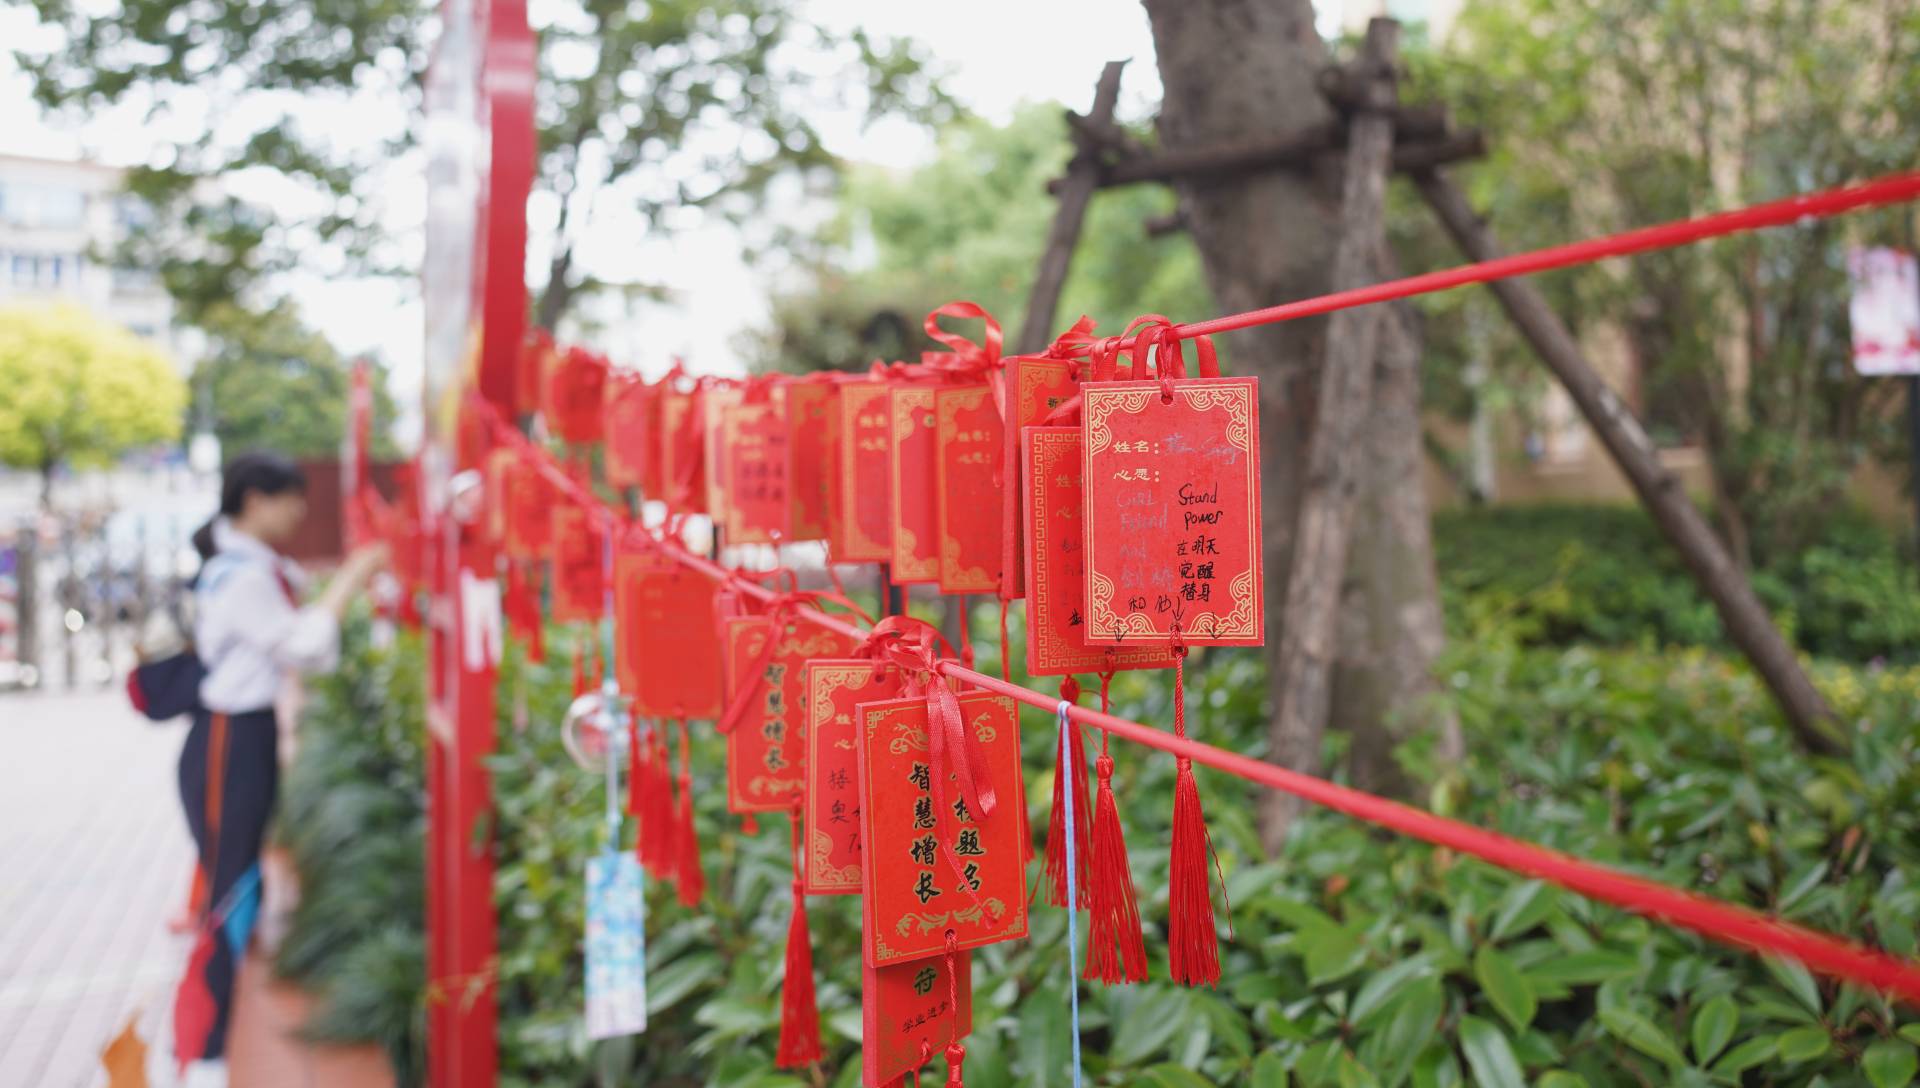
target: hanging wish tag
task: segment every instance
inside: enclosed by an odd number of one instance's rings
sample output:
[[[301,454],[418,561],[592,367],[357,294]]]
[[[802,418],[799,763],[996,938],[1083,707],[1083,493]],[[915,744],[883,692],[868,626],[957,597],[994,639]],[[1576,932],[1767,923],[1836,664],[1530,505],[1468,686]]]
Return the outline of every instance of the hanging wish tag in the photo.
[[[1027,829],[1016,710],[1010,698],[983,694],[957,695],[958,725],[977,746],[978,767],[998,793],[990,816],[970,810],[955,763],[968,760],[958,737],[941,742],[946,757],[937,757],[925,697],[861,704],[856,752],[860,771],[862,837],[866,850],[862,870],[866,962],[876,967],[944,953],[949,932],[962,949],[1025,937]]]
[[[722,689],[721,646],[714,625],[716,583],[652,553],[634,552],[615,557],[615,590],[618,676],[622,689],[634,697],[633,714],[654,718],[715,718],[721,713]]]
[[[971,952],[960,951],[951,958],[940,956],[882,967],[865,966],[863,974],[862,1084],[867,1088],[884,1088],[896,1079],[923,1067],[932,1055],[940,1055],[946,1046],[970,1035],[972,1025]]]
[[[890,493],[891,515],[891,579],[896,585],[938,582],[940,571],[938,543],[938,506],[936,498],[935,389],[929,386],[897,385],[891,389]]]
[[[564,502],[553,510],[554,559],[552,614],[555,622],[564,623],[598,620],[604,604],[602,581],[602,546],[600,529],[588,511],[576,503]]]
[[[742,399],[741,390],[729,387],[712,387],[704,390],[700,396],[698,421],[705,486],[705,509],[716,524],[731,529],[733,514],[730,508],[728,489],[732,482],[731,449],[728,440],[726,420],[729,413]]]
[[[937,388],[934,395],[936,484],[935,491],[939,537],[938,581],[943,594],[993,593],[999,588],[1002,553],[999,531],[1003,443],[1000,415],[988,386],[983,384]]]
[[[1022,460],[1021,440],[1023,428],[1043,425],[1051,412],[1072,397],[1078,390],[1073,361],[1039,356],[1016,356],[1006,361],[1007,413],[1003,436],[1005,445],[1004,460],[1009,478],[1001,491],[1001,523],[1000,544],[1003,552],[1000,597],[1004,600],[1018,599],[1026,594],[1025,539],[1027,518],[1023,514],[1022,493],[1015,478]]]
[[[792,540],[824,540],[829,538],[829,484],[832,455],[836,445],[838,420],[836,387],[828,382],[798,381],[785,387],[789,461],[788,490],[790,505],[788,528]]]
[[[847,657],[855,648],[854,640],[812,624],[776,623],[772,617],[750,616],[725,619],[727,692],[746,709],[727,723],[728,810],[737,813],[785,811],[805,788],[806,722],[806,663],[810,658]]]
[[[505,456],[505,461],[496,460],[502,475],[500,513],[502,550],[511,559],[546,559],[552,554],[552,487],[536,467],[514,452],[502,451],[496,457]]]
[[[1175,660],[1168,647],[1147,645],[1095,646],[1087,641],[1084,608],[1084,544],[1081,475],[1081,435],[1078,427],[1028,427],[1023,434],[1021,487],[1026,499],[1026,562],[1027,668],[1031,675],[1065,675],[1106,669],[1171,668]]]
[[[807,661],[806,682],[808,720],[804,816],[805,830],[804,886],[808,894],[858,894],[861,890],[861,794],[855,749],[859,704],[899,698],[905,677],[900,668],[863,659]]]
[[[673,388],[670,379],[660,391],[660,444],[658,450],[660,497],[665,500],[671,513],[706,513],[705,462],[700,429],[703,417],[700,392],[682,392]]]
[[[1082,389],[1083,492],[1087,637],[1090,643],[1170,645],[1176,636],[1187,644],[1259,645],[1264,641],[1257,382],[1251,378],[1178,378],[1089,384]]]
[[[789,452],[784,390],[775,387],[765,399],[737,404],[726,409],[722,419],[727,478],[726,501],[726,544],[775,543],[789,539]]]
[[[891,416],[889,386],[884,380],[874,379],[847,383],[839,390],[837,443],[833,495],[833,535],[830,541],[834,557],[845,562],[888,562],[891,558]]]
[[[647,1025],[645,907],[639,862],[631,851],[614,851],[589,858],[586,879],[585,974],[586,1008],[585,1016],[588,1038],[596,1040],[645,1032]]]
[[[605,437],[605,473],[608,484],[616,488],[647,487],[648,478],[658,441],[650,415],[657,400],[656,389],[631,374],[608,379],[602,408]]]

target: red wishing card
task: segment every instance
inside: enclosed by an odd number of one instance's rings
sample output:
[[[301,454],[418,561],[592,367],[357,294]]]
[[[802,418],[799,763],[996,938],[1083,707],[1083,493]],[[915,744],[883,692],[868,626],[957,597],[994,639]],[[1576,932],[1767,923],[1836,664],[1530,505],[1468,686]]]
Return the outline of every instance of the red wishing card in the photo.
[[[513,456],[505,467],[502,489],[502,550],[512,559],[541,559],[551,556],[553,541],[552,516],[553,498],[551,485],[535,466],[519,456]]]
[[[617,488],[644,487],[659,442],[648,418],[655,400],[655,389],[631,375],[611,379],[606,383],[603,410],[605,438],[605,471],[608,484]]]
[[[999,411],[987,385],[945,387],[935,390],[935,493],[940,540],[938,578],[942,593],[960,594],[994,592],[999,588],[1002,553],[999,530],[1003,445]]]
[[[806,724],[806,662],[813,658],[847,657],[855,648],[854,640],[811,624],[789,624],[769,649],[775,628],[770,618],[753,616],[725,619],[727,692],[749,700],[749,709],[727,735],[728,802],[730,811],[738,813],[784,811],[805,788]]]
[[[1002,574],[999,589],[1002,599],[1017,599],[1026,593],[1024,534],[1026,519],[1023,513],[1022,492],[1014,478],[1022,461],[1021,434],[1023,428],[1043,425],[1048,415],[1077,392],[1079,386],[1070,360],[1022,355],[1006,360],[1007,416],[1003,430],[1007,486],[1002,491],[1000,537],[1002,552]]]
[[[700,406],[702,398],[698,392],[682,393],[668,386],[662,388],[660,396],[661,417],[659,459],[662,489],[660,493],[673,513],[703,513],[707,511],[706,500],[704,451],[700,430],[703,416]]]
[[[836,419],[835,386],[825,382],[801,381],[785,386],[789,462],[787,483],[790,505],[788,525],[791,540],[824,540],[829,538],[828,503],[828,485]]]
[[[567,502],[558,505],[553,511],[554,561],[552,611],[554,621],[563,623],[596,620],[600,617],[604,603],[601,574],[603,567],[602,540],[598,525],[585,509],[575,503]]]
[[[652,553],[627,553],[616,557],[615,574],[618,679],[622,688],[634,697],[634,714],[650,717],[716,718],[721,713],[722,687],[721,646],[715,627],[715,582]]]
[[[726,491],[726,544],[774,543],[788,539],[789,496],[788,491],[788,432],[783,391],[775,389],[766,400],[737,404],[724,409],[721,442],[725,451]]]
[[[807,724],[804,823],[804,890],[809,894],[859,894],[861,887],[860,791],[855,750],[858,704],[899,698],[905,677],[899,668],[866,660],[815,660],[806,663]]]
[[[1169,648],[1149,645],[1091,646],[1085,637],[1081,476],[1081,436],[1078,427],[1028,427],[1023,434],[1021,487],[1027,503],[1026,563],[1027,668],[1031,675],[1060,675],[1116,669],[1173,667],[1174,661]]]
[[[642,399],[642,412],[640,428],[646,440],[647,448],[641,462],[643,468],[640,485],[643,495],[649,499],[664,499],[666,495],[666,478],[661,450],[664,439],[664,406],[665,394],[671,379],[645,387],[647,392]]]
[[[705,509],[716,525],[728,526],[732,517],[727,490],[731,482],[730,449],[726,439],[725,421],[730,410],[741,402],[741,390],[729,388],[709,388],[700,394],[698,415],[705,488]]]
[[[836,466],[835,523],[838,534],[831,541],[834,557],[847,562],[891,561],[891,425],[889,385],[881,380],[851,382],[841,387],[838,399],[839,423]]]
[[[1166,401],[1159,381],[1094,383],[1084,386],[1082,419],[1086,568],[1087,637],[1091,643],[1169,645],[1176,630],[1185,643],[1259,645],[1264,642],[1257,383],[1253,378],[1174,379],[1172,398]]]
[[[939,1056],[946,1046],[970,1034],[972,1026],[971,952],[955,953],[951,974],[945,956],[881,967],[866,966],[863,971],[862,1083],[867,1088],[879,1088],[923,1066],[922,1055],[927,1049]]]
[[[941,954],[950,931],[962,949],[1026,936],[1026,818],[1016,709],[1009,698],[978,693],[957,696],[963,728],[978,742],[986,777],[996,791],[997,802],[991,816],[969,812],[956,773],[935,769],[924,697],[861,704],[856,752],[862,793],[863,883],[867,963],[879,966]],[[936,801],[933,775],[946,774]],[[941,799],[947,811],[936,811]]]
[[[930,386],[894,386],[890,391],[891,416],[890,467],[891,540],[890,577],[895,584],[931,583],[939,580],[938,519],[934,408],[936,391]]]

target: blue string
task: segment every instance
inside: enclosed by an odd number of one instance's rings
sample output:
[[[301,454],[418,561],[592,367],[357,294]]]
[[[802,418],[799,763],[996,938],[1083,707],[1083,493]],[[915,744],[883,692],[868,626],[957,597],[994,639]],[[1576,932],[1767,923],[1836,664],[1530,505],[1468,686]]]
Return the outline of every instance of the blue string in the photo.
[[[1071,1019],[1072,1081],[1074,1088],[1081,1088],[1081,1045],[1078,995],[1077,936],[1077,904],[1075,812],[1075,778],[1072,759],[1073,749],[1069,747],[1071,724],[1068,714],[1072,702],[1062,699],[1057,706],[1060,749],[1057,773],[1063,775],[1063,796],[1068,923],[1069,977]]]

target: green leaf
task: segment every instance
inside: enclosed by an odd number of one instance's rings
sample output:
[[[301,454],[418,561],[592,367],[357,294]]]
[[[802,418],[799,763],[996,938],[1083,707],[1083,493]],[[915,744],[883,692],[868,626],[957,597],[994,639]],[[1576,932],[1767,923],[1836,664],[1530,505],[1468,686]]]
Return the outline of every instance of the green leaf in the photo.
[[[1186,993],[1164,986],[1142,990],[1138,999],[1122,1016],[1114,1032],[1114,1041],[1110,1056],[1113,1063],[1121,1067],[1135,1065],[1161,1050],[1185,1022],[1187,1005]]]
[[[1916,1045],[1920,1045],[1920,1023],[1910,1023],[1899,1028],[1898,1033],[1900,1037]]]
[[[1763,957],[1763,964],[1776,981],[1784,988],[1803,1006],[1817,1016],[1823,1008],[1817,984],[1810,972],[1798,962],[1777,957]]]
[[[1702,1066],[1708,1065],[1724,1048],[1731,1038],[1738,1022],[1738,1010],[1734,1001],[1727,995],[1722,995],[1709,1001],[1696,1013],[1691,1030],[1692,1043],[1695,1062]]]
[[[1553,1070],[1545,1073],[1535,1081],[1534,1088],[1588,1088],[1588,1081],[1579,1074],[1561,1070]]]
[[[1249,1088],[1288,1088],[1288,1074],[1283,1060],[1275,1052],[1267,1051],[1259,1055],[1253,1063],[1249,1084]]]
[[[1525,932],[1541,922],[1552,912],[1557,903],[1557,890],[1540,880],[1531,880],[1516,885],[1505,894],[1497,908],[1489,934],[1496,941]]]
[[[1461,1045],[1474,1076],[1474,1082],[1487,1088],[1524,1088],[1525,1084],[1521,1069],[1505,1033],[1494,1023],[1472,1016],[1462,1016],[1459,1025]]]
[[[1791,1029],[1778,1037],[1778,1054],[1784,1060],[1790,1062],[1800,1062],[1824,1055],[1830,1049],[1831,1037],[1829,1030],[1821,1025]]]
[[[1214,1088],[1212,1083],[1190,1069],[1177,1063],[1168,1062],[1159,1064],[1142,1071],[1140,1075],[1142,1083],[1159,1088]]]
[[[1600,1010],[1599,1017],[1607,1031],[1631,1047],[1669,1066],[1683,1067],[1688,1063],[1668,1034],[1640,1013],[1623,1006]]]
[[[1024,1003],[1019,1016],[1019,1031],[1016,1043],[1017,1062],[1023,1084],[1044,1086],[1059,1083],[1065,1075],[1070,1058],[1070,1027],[1067,1005],[1058,1001],[1030,1000]]]
[[[1712,1071],[1716,1076],[1737,1077],[1739,1073],[1770,1059],[1775,1055],[1778,1044],[1777,1036],[1758,1036],[1737,1045],[1712,1066]]]
[[[1902,1088],[1911,1083],[1920,1067],[1920,1060],[1913,1046],[1896,1039],[1882,1039],[1871,1045],[1862,1057],[1862,1067],[1875,1088]]]
[[[1381,1009],[1407,985],[1432,975],[1435,970],[1431,956],[1424,953],[1401,961],[1370,975],[1354,997],[1347,1012],[1347,1019],[1357,1027],[1364,1027],[1371,1013]]]
[[[1622,953],[1596,950],[1551,958],[1527,968],[1528,975],[1533,978],[1569,986],[1596,984],[1619,978],[1631,977],[1640,970],[1637,959]]]
[[[1536,1010],[1536,997],[1526,979],[1507,956],[1490,944],[1480,946],[1474,957],[1474,975],[1497,1010],[1517,1030],[1523,1030],[1531,1022]]]
[[[648,1012],[651,1017],[669,1009],[694,990],[704,985],[720,981],[723,977],[723,966],[719,956],[713,953],[698,953],[681,957],[654,972],[648,980]]]
[[[1345,927],[1328,927],[1301,931],[1300,938],[1306,943],[1305,964],[1310,982],[1317,985],[1343,977],[1360,967],[1364,961],[1365,951],[1359,933]]]

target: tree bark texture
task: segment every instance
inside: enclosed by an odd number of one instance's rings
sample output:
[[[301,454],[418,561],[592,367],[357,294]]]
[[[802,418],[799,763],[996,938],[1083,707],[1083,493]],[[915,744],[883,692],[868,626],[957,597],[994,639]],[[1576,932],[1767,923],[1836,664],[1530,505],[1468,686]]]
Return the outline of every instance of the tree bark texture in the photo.
[[[1418,483],[1422,452],[1417,416],[1417,342],[1411,329],[1394,322],[1372,370],[1376,405],[1358,434],[1363,463],[1352,557],[1340,590],[1343,601],[1366,608],[1343,607],[1329,722],[1352,733],[1354,771],[1373,775],[1393,765],[1387,746],[1431,715],[1432,669],[1442,640],[1425,495]],[[1158,123],[1161,148],[1169,152],[1262,135],[1279,138],[1339,120],[1316,84],[1329,59],[1307,0],[1142,0],[1151,20],[1165,96]],[[1220,310],[1247,310],[1327,292],[1340,225],[1342,164],[1321,157],[1308,169],[1180,178],[1176,188]],[[1285,572],[1291,570],[1306,451],[1328,323],[1323,317],[1232,333],[1230,347],[1241,371],[1261,377],[1262,474],[1270,649],[1277,652],[1285,636]],[[1263,829],[1270,823],[1263,800]]]

